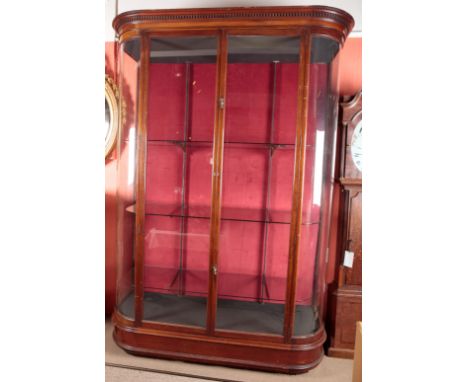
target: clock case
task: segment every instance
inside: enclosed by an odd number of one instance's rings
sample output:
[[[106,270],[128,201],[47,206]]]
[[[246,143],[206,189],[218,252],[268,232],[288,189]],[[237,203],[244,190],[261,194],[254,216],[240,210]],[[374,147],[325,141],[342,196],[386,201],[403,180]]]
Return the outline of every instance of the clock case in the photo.
[[[338,106],[337,71],[338,53],[354,23],[352,17],[343,11],[327,7],[260,7],[244,8],[138,11],[121,14],[113,22],[119,44],[117,66],[120,93],[126,106],[126,118],[119,131],[118,152],[118,242],[117,299],[113,316],[114,338],[118,345],[132,354],[290,373],[302,373],[317,365],[323,355],[323,346],[326,336],[322,319],[325,284],[325,264],[327,259]]]
[[[352,141],[356,127],[362,122],[362,92],[360,92],[355,95],[350,100],[342,102],[340,106],[341,110],[341,128],[343,129],[344,143],[341,147],[341,159],[339,180],[342,185],[348,185],[352,183],[362,184],[362,171],[357,168],[353,161],[352,154]]]
[[[334,195],[335,204],[334,209],[339,211],[337,219],[338,225],[338,233],[336,242],[337,254],[334,266],[334,277],[328,291],[327,326],[328,337],[326,347],[329,356],[348,358],[354,358],[354,353],[356,330],[356,323],[362,320],[362,173],[353,162],[351,147],[354,132],[362,120],[362,91],[350,99],[344,99],[340,106],[340,124],[338,138],[340,150],[339,159],[335,177],[338,192]],[[344,251],[352,251],[354,255],[352,267],[344,266]]]

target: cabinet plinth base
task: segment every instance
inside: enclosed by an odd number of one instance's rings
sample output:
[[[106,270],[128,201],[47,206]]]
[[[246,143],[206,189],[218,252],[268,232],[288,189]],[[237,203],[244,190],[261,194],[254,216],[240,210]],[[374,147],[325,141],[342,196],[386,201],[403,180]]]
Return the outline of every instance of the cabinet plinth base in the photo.
[[[124,326],[115,323],[113,337],[117,345],[129,353],[134,355],[201,363],[292,374],[305,373],[319,364],[323,356],[323,345],[326,336],[322,327],[307,343],[297,344],[290,344],[259,341],[248,339],[231,338],[203,335],[199,335]]]

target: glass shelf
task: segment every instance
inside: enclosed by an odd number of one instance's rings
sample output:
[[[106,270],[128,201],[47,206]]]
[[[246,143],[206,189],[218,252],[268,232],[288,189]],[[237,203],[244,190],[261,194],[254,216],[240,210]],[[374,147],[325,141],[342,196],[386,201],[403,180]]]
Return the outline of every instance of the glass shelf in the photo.
[[[290,211],[267,211],[264,209],[259,210],[239,209],[234,208],[230,209],[224,208],[222,221],[231,221],[276,224],[290,224]],[[190,206],[186,209],[186,213],[182,213],[181,207],[174,205],[165,205],[147,204],[145,207],[145,214],[148,216],[158,216],[174,218],[210,219],[211,209],[207,206]],[[312,225],[319,224],[319,220],[308,220],[303,219],[302,225]],[[128,212],[134,214],[136,205],[132,204],[124,209]]]
[[[192,269],[162,268],[158,266],[146,265],[144,275],[146,287],[145,291],[188,295],[207,296],[208,292],[208,282],[209,276],[207,268],[202,270]],[[257,296],[259,286],[262,281],[259,274],[231,273],[220,273],[220,282],[218,286],[219,295],[224,298],[241,299],[251,301],[261,301]],[[266,275],[263,280],[266,287],[266,296],[261,300],[265,302],[278,303],[284,303],[284,298],[279,298],[287,281],[285,277],[272,276]],[[179,289],[179,279],[183,280],[184,290]]]
[[[291,143],[287,143],[273,142],[272,143],[266,142],[238,142],[224,141],[225,149],[228,149],[232,146],[236,147],[235,145],[242,147],[241,145],[245,145],[246,148],[261,148],[268,149],[272,148],[275,149],[277,148],[282,149],[294,149],[295,145]],[[195,147],[198,145],[202,146],[205,145],[212,145],[213,141],[209,141],[183,140],[169,140],[154,139],[148,140],[148,144],[171,144],[179,146],[188,145],[192,145]],[[307,145],[306,148],[312,148],[312,145]]]

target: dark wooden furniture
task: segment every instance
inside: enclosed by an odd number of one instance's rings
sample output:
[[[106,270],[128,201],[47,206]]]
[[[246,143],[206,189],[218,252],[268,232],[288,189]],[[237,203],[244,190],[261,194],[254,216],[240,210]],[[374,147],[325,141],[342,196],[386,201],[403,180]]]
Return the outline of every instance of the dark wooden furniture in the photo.
[[[355,23],[348,13],[328,7],[264,7],[127,12],[118,16],[112,23],[119,37],[118,79],[121,98],[125,105],[118,146],[118,253],[117,302],[113,317],[115,341],[124,349],[133,354],[291,373],[302,373],[317,365],[321,358],[326,335],[321,317],[325,286],[324,273],[328,246],[338,104],[336,55]]]
[[[356,322],[362,320],[362,221],[361,217],[362,209],[362,174],[360,169],[359,154],[355,152],[353,161],[353,143],[362,129],[362,97],[361,92],[354,96],[351,100],[341,103],[341,124],[340,128],[341,148],[340,162],[337,180],[341,186],[341,197],[338,201],[340,205],[338,249],[337,263],[335,265],[335,280],[329,288],[329,303],[327,324],[328,340],[328,355],[346,358],[353,358],[356,333]],[[345,266],[345,250],[354,254],[352,266]]]

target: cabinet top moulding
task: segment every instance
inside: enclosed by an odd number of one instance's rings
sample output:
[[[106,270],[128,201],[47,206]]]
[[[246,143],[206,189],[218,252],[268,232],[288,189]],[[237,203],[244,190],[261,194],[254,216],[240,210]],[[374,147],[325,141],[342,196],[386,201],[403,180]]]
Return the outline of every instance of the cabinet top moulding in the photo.
[[[281,6],[279,7],[251,7],[209,8],[161,10],[149,10],[131,11],[120,14],[113,20],[113,26],[121,41],[131,36],[125,36],[129,31],[148,32],[170,30],[183,30],[233,28],[250,28],[259,29],[264,26],[282,29],[290,27],[309,27],[312,33],[323,35],[334,38],[341,46],[354,26],[354,21],[351,15],[344,11],[332,7],[322,6]]]

